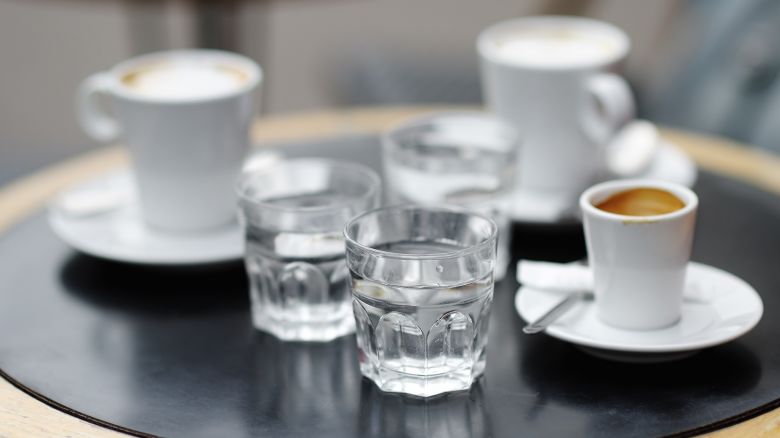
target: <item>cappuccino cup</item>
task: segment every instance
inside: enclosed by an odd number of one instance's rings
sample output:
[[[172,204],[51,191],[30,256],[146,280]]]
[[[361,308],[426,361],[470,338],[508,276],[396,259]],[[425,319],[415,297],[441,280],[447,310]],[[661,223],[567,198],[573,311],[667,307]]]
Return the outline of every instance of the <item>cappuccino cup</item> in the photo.
[[[248,58],[232,53],[209,50],[180,50],[148,54],[122,62],[107,71],[94,74],[83,81],[77,93],[77,112],[80,124],[86,133],[101,143],[122,140],[130,152],[138,189],[141,212],[145,223],[156,228],[173,231],[201,231],[224,226],[235,220],[236,200],[233,187],[249,147],[249,130],[253,115],[253,94],[261,82],[262,74],[258,65]],[[105,109],[104,103],[110,104],[111,112]]]
[[[607,324],[626,329],[641,330],[657,329],[672,325],[680,319],[686,274],[693,240],[698,198],[694,192],[681,185],[653,180],[634,179],[613,181],[597,184],[584,192],[579,201],[583,216],[583,222],[589,261],[594,277],[595,302],[598,317]]]
[[[630,41],[626,34],[615,26],[591,19],[559,16],[542,16],[521,18],[496,24],[483,31],[478,37],[477,48],[480,56],[483,93],[488,109],[524,134],[523,147],[519,154],[517,183],[519,190],[539,194],[562,205],[574,205],[578,195],[605,173],[606,145],[619,129],[634,117],[634,100],[626,81],[614,73],[630,51]]]

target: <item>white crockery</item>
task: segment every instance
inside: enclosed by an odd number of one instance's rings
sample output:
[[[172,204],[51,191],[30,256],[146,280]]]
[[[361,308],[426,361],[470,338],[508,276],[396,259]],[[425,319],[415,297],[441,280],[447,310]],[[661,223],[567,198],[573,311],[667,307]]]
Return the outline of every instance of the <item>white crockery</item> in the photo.
[[[608,172],[616,178],[634,177],[644,171],[649,167],[658,151],[661,143],[657,127],[649,121],[637,119],[629,123],[622,129],[616,135],[606,146],[606,167]]]
[[[168,231],[148,226],[141,217],[132,174],[127,168],[95,177],[63,192],[50,205],[48,218],[50,226],[57,236],[71,246],[83,252],[98,257],[118,261],[140,264],[165,265],[186,265],[221,262],[240,259],[243,255],[243,235],[237,220],[217,229],[186,233]]]
[[[84,130],[97,141],[108,142],[121,139],[129,149],[136,175],[143,219],[152,227],[169,231],[199,231],[226,226],[235,218],[236,201],[233,186],[249,146],[249,129],[253,114],[253,94],[263,78],[259,66],[248,58],[232,53],[209,50],[179,50],[154,53],[124,61],[108,71],[97,73],[87,78],[79,88],[77,99],[78,116]],[[200,74],[193,77],[190,85],[199,89],[188,95],[184,86],[156,95],[154,86],[144,85],[142,89],[135,89],[121,81],[129,74],[150,67],[164,69],[168,66],[192,66],[192,70],[228,67],[240,71],[244,79],[232,86],[221,83],[208,83],[219,75]],[[107,112],[99,102],[108,97],[113,111]]]
[[[643,361],[642,355],[694,351],[731,341],[750,331],[759,321],[763,313],[763,303],[758,293],[745,281],[725,271],[709,266],[692,262],[689,266],[681,318],[675,325],[655,330],[629,330],[606,324],[598,317],[595,302],[587,299],[581,301],[545,330],[548,335],[580,346],[600,349],[604,351],[635,353],[635,356],[611,356],[623,360]],[[515,299],[516,310],[525,321],[533,321],[557,303],[569,291],[555,291],[523,286],[519,289]],[[680,356],[663,356],[667,358],[675,358]]]
[[[516,19],[496,24],[483,31],[478,38],[477,47],[481,60],[483,92],[489,109],[524,134],[523,146],[519,155],[518,186],[523,191],[541,194],[547,198],[558,197],[557,203],[563,205],[576,203],[576,197],[587,187],[595,182],[605,169],[605,146],[618,130],[634,116],[634,100],[625,80],[614,73],[630,51],[630,41],[623,31],[607,23],[585,18],[543,16]],[[574,46],[562,49],[556,42],[548,50],[538,47],[537,41],[529,47],[511,48],[514,40],[537,39],[536,34],[553,36],[564,35]],[[601,40],[606,44],[602,51],[582,49],[589,39]]]
[[[688,188],[677,184],[654,180],[631,179],[611,181],[595,185],[581,195],[579,204],[582,211],[589,263],[593,271],[596,306],[600,319],[616,327],[640,330],[656,329],[672,325],[680,319],[686,271],[690,257],[699,197]],[[598,209],[595,205],[617,193],[637,188],[654,188],[670,192],[684,203],[684,207],[668,214],[648,216],[631,216],[615,214]]]
[[[546,196],[543,192],[535,192],[528,190],[519,190],[515,193],[509,213],[514,221],[544,224],[550,224],[580,221],[580,212],[577,203]],[[675,145],[662,140],[658,146],[656,152],[646,169],[633,177],[645,179],[655,179],[680,184],[691,188],[696,181],[698,174],[696,166],[691,158]]]

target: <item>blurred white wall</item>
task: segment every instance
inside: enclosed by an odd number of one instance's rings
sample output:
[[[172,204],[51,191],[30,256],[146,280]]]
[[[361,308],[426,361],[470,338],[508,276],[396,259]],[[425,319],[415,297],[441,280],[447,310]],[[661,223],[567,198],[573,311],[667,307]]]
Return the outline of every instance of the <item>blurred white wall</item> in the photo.
[[[123,8],[118,2],[20,1],[0,1],[0,179],[4,180],[50,160],[68,156],[90,144],[76,126],[73,109],[73,96],[75,88],[81,78],[125,56],[128,52]]]
[[[266,58],[269,81],[266,91],[266,108],[273,112],[331,106],[335,98],[333,86],[346,63],[366,52],[407,56],[411,58],[432,58],[440,63],[477,68],[475,40],[480,31],[495,22],[517,16],[544,13],[550,9],[552,2],[541,0],[518,1],[514,0],[343,0],[339,1],[281,1],[273,4],[270,10],[268,37],[272,43]],[[634,51],[627,66],[629,73],[639,74],[642,68],[657,68],[658,57],[653,53],[664,34],[667,19],[675,5],[674,1],[609,0],[584,2],[570,1],[572,5],[579,3],[587,7],[563,9],[582,10],[585,14],[607,20],[624,28],[634,42]],[[246,41],[253,41],[263,37],[247,29]],[[247,9],[256,10],[258,5],[249,3]]]
[[[326,108],[340,104],[336,86],[347,64],[366,53],[433,59],[449,65],[477,68],[474,40],[479,31],[493,22],[516,16],[542,13],[546,11],[580,13],[609,20],[629,31],[636,49],[627,67],[640,78],[642,71],[660,68],[655,49],[665,34],[666,22],[675,7],[674,1],[610,0],[589,1],[513,0],[274,0],[269,2],[248,1],[238,9],[237,32],[238,50],[261,60],[266,73],[262,109],[269,113]],[[0,0],[0,183],[95,145],[78,129],[73,110],[73,94],[83,77],[139,52],[196,45],[192,4],[183,0]]]

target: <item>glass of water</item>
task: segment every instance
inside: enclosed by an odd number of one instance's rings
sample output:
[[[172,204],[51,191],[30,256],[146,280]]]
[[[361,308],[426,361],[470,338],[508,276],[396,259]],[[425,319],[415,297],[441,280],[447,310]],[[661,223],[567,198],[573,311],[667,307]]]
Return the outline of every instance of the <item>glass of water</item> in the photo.
[[[242,174],[238,185],[239,217],[245,231],[245,262],[250,282],[251,308],[254,326],[283,340],[310,341],[329,341],[354,331],[348,273],[345,262],[344,224],[361,212],[375,208],[380,200],[380,181],[377,174],[364,166],[318,159],[298,159],[286,161]]]
[[[413,206],[399,206],[372,210],[350,221],[345,228],[347,261],[352,280],[353,307],[357,326],[358,355],[362,374],[375,382],[381,390],[426,397],[452,391],[467,390],[484,371],[487,330],[494,285],[493,272],[496,261],[497,226],[490,218],[458,208]]]
[[[518,135],[514,129],[485,113],[475,112],[443,112],[421,116],[386,133],[383,137],[383,163],[389,198],[392,202],[434,205],[448,204],[460,206],[490,216],[499,225],[498,262],[495,273],[498,280],[503,278],[510,260],[511,224],[509,213],[512,192],[515,186],[515,173],[519,143]]]

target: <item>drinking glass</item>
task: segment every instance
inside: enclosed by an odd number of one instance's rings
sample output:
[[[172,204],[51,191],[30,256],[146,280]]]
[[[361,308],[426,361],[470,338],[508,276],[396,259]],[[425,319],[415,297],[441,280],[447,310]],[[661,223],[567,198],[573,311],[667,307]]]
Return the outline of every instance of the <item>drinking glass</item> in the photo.
[[[347,263],[352,279],[353,306],[357,327],[358,355],[362,374],[375,382],[381,390],[427,397],[447,392],[469,389],[473,381],[484,372],[488,322],[493,293],[493,272],[496,261],[497,226],[490,218],[458,208],[413,206],[396,206],[369,211],[350,221],[345,228]]]
[[[250,282],[252,320],[255,327],[272,334],[283,340],[314,341],[328,341],[353,332],[354,328],[350,302],[349,277],[345,263],[344,225],[351,218],[378,205],[380,193],[380,181],[377,174],[364,166],[317,159],[298,159],[282,162],[271,167],[248,172],[241,176],[238,186],[239,202],[239,217],[245,231],[245,262]]]
[[[514,186],[519,138],[515,130],[487,114],[478,112],[445,112],[431,114],[417,118],[386,133],[383,138],[383,162],[389,197],[392,202],[432,205],[445,204],[462,206],[493,218],[499,227],[498,248],[498,261],[495,274],[497,281],[504,277],[510,260],[511,226],[509,211]]]

